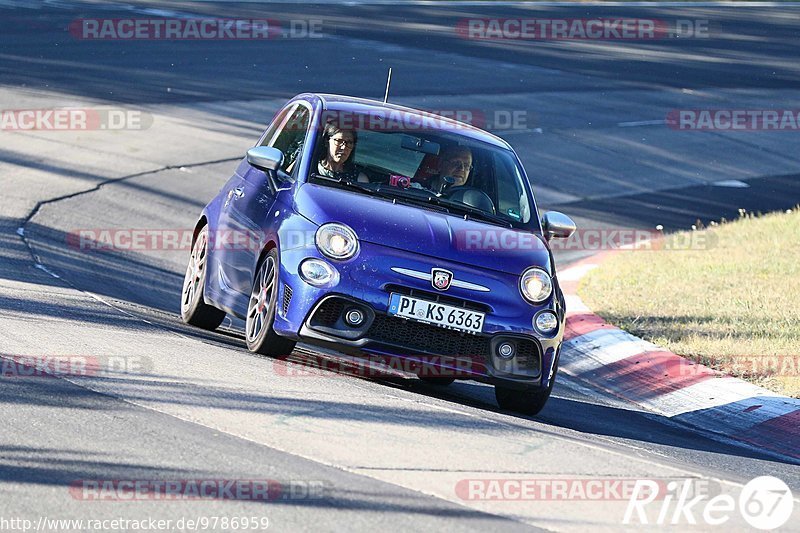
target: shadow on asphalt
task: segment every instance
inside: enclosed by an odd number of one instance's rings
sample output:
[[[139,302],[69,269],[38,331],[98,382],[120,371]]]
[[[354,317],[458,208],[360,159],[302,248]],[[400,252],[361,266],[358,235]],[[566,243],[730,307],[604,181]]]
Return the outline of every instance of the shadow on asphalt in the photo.
[[[198,339],[223,349],[233,349],[245,356],[262,357],[248,352],[238,327],[228,327],[212,332],[184,325],[177,314],[183,277],[152,258],[139,254],[105,251],[88,253],[67,245],[68,233],[31,223],[26,231],[35,249],[47,266],[80,289],[97,294],[128,312],[146,319],[154,326]],[[635,442],[776,461],[755,451],[707,439],[682,427],[659,415],[589,403],[580,398],[568,396],[569,392],[557,385],[554,394],[543,412],[532,420],[552,426],[573,430],[582,434],[619,438]],[[221,409],[287,413],[296,411],[328,418],[367,421],[378,418],[389,423],[446,427],[455,423],[445,412],[422,421],[401,411],[386,414],[385,407],[325,401],[294,400],[221,389],[210,383],[182,383],[182,376],[153,376],[141,401],[161,398],[165,401],[190,405],[202,404]],[[520,419],[522,428],[529,431],[528,417],[500,410],[496,405],[492,387],[475,382],[459,381],[448,387],[432,385],[415,378],[392,376],[376,379],[374,373],[367,378],[356,369],[348,376],[348,367],[338,364],[324,366],[340,370],[329,374],[334,379],[369,379],[386,385],[488,411],[510,414]],[[64,303],[9,299],[0,303],[2,308],[19,310],[22,316],[57,315],[84,322],[134,329],[146,329],[150,327],[136,318],[113,311],[93,311]],[[321,355],[291,357],[294,364],[306,364],[313,375],[320,375],[317,358],[326,358]],[[111,378],[119,390],[147,382],[119,376]],[[482,431],[490,431],[497,427],[495,421],[471,420],[467,423]],[[261,358],[273,366],[279,364],[274,360]],[[136,393],[125,392],[136,400]]]
[[[343,475],[341,470],[269,448],[222,433],[214,433],[211,439],[207,428],[153,412],[142,417],[142,411],[125,402],[89,390],[58,378],[0,378],[0,404],[32,405],[84,411],[70,416],[64,424],[84,423],[64,430],[79,432],[83,441],[73,447],[48,444],[25,446],[8,444],[16,432],[23,431],[29,438],[36,438],[39,429],[21,424],[4,431],[0,443],[0,482],[23,495],[35,484],[54,489],[54,505],[64,507],[72,500],[93,517],[105,511],[93,507],[98,505],[115,513],[138,512],[152,504],[178,506],[191,503],[202,504],[203,498],[173,497],[163,488],[153,488],[161,497],[155,497],[152,491],[132,502],[134,490],[121,488],[120,482],[179,482],[184,486],[207,481],[220,483],[266,481],[279,490],[266,492],[266,497],[254,497],[250,491],[223,493],[222,497],[208,499],[299,508],[315,508],[483,520],[485,524],[519,530],[525,528],[505,518],[454,505],[432,505],[418,493],[405,489],[388,492],[382,482],[354,474]],[[137,437],[136,449],[119,449],[119,438]],[[93,482],[111,483],[120,489],[93,489]],[[290,490],[312,484],[320,488],[315,493]],[[153,417],[166,419],[159,432],[152,429]],[[44,438],[61,421],[53,420],[41,431]],[[83,495],[104,495],[106,501],[92,501]],[[175,464],[187,465],[181,468],[166,466]],[[86,492],[80,491],[82,486],[89,486]]]

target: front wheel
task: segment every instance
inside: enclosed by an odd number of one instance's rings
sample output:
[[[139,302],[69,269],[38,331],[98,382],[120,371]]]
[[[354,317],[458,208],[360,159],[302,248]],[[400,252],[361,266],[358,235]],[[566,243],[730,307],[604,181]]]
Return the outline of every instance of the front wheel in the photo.
[[[504,409],[517,412],[528,415],[537,415],[544,407],[550,395],[553,386],[551,386],[544,390],[516,390],[495,386],[495,397],[500,407]]]
[[[219,326],[226,316],[225,312],[207,304],[204,300],[203,295],[206,280],[208,245],[208,227],[206,226],[201,229],[193,245],[183,284],[181,306],[181,318],[186,323],[206,329],[213,330]]]
[[[269,356],[282,356],[289,355],[295,347],[295,342],[280,336],[273,330],[278,289],[278,255],[276,249],[271,249],[261,263],[256,273],[248,305],[245,330],[247,346],[250,351]]]

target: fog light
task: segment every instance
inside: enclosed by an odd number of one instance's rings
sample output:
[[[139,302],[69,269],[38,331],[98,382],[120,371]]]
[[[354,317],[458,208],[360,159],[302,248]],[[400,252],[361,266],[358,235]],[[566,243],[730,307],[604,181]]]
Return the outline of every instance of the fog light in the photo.
[[[508,342],[504,342],[498,346],[497,350],[498,354],[501,358],[508,359],[512,358],[515,352],[514,345]]]
[[[357,327],[363,323],[365,317],[363,312],[356,308],[351,308],[345,315],[345,322],[349,325],[353,327]]]
[[[300,266],[300,275],[303,280],[311,285],[318,287],[334,285],[338,282],[338,273],[331,265],[324,261],[319,259],[311,258],[302,262]]]
[[[534,326],[537,331],[543,334],[551,334],[558,326],[558,320],[555,314],[550,311],[544,311],[535,316],[534,322]]]

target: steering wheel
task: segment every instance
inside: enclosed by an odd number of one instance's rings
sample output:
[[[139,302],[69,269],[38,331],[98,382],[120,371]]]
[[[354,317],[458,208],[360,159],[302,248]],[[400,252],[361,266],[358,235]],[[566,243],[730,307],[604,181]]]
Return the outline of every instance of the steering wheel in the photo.
[[[457,186],[445,190],[444,194],[446,198],[474,207],[492,214],[496,214],[495,206],[490,197],[483,191],[477,188],[465,186]]]

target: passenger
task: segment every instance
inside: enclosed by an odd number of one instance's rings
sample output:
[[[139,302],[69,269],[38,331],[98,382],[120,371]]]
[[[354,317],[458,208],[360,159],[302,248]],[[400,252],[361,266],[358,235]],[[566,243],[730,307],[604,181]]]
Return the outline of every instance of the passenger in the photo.
[[[353,162],[357,138],[356,130],[341,127],[334,122],[328,122],[323,130],[322,142],[325,150],[317,166],[317,173],[323,176],[350,181],[369,182],[367,175],[357,169]]]

